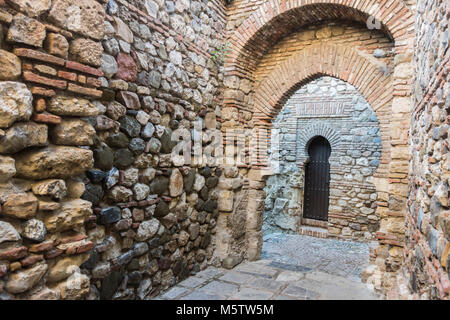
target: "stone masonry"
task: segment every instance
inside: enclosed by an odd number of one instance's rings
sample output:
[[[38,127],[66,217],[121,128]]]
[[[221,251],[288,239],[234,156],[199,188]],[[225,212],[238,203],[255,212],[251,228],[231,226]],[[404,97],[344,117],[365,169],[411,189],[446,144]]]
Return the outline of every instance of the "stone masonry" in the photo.
[[[271,162],[275,174],[267,179],[263,232],[267,233],[277,231],[297,233],[302,222],[304,186],[304,165],[309,156],[307,155],[308,142],[316,136],[324,136],[331,144],[330,167],[330,199],[328,217],[328,236],[345,238],[371,240],[379,226],[379,217],[375,212],[377,195],[375,187],[370,181],[380,163],[381,151],[381,140],[377,118],[375,113],[364,99],[353,87],[340,80],[329,77],[322,77],[311,82],[300,89],[288,100],[274,122],[271,141]]]
[[[265,207],[275,206],[272,182],[282,183],[285,170],[297,170],[290,193],[298,200],[292,212],[296,218],[283,226],[294,232],[301,213],[302,167],[306,155],[304,146],[313,134],[327,134],[335,154],[328,232],[342,238],[365,240],[373,237],[379,244],[370,251],[370,266],[362,273],[369,286],[390,298],[415,299],[446,299],[450,298],[449,263],[450,244],[449,218],[449,35],[450,2],[437,0],[25,0],[0,0],[0,299],[149,299],[210,266],[232,268],[244,260],[261,259]],[[294,101],[298,92],[323,103],[310,89],[322,84],[337,91],[332,99],[359,94],[338,120],[317,117],[317,111],[293,122],[288,101]],[[270,170],[271,138],[279,126],[283,131],[281,137],[287,138],[280,171]],[[231,159],[244,158],[240,164],[209,162],[206,156],[196,157],[218,147],[246,146],[243,153],[232,150]],[[193,145],[190,162],[171,156],[181,138]],[[218,131],[223,133],[223,140],[213,135]],[[306,103],[303,97],[293,105]]]
[[[172,162],[170,154],[176,143],[170,139],[173,132],[189,132],[197,121],[203,130],[216,129],[215,110],[219,96],[220,69],[211,57],[211,52],[219,46],[224,22],[223,6],[220,2],[178,1],[12,0],[0,1],[0,169],[0,299],[143,299],[171,286],[208,265],[213,255],[213,239],[218,212],[216,187],[222,170],[199,163],[182,165]]]

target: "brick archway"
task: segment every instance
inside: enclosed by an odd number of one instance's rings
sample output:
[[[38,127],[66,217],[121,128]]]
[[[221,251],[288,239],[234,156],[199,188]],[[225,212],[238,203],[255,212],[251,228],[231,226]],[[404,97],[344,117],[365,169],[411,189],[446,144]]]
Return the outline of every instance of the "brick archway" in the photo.
[[[370,105],[375,112],[379,121],[383,147],[382,162],[378,171],[378,176],[387,177],[382,173],[387,171],[387,166],[390,159],[390,140],[389,125],[393,95],[392,74],[384,72],[376,62],[360,55],[356,50],[339,45],[322,43],[320,45],[312,46],[295,54],[281,64],[275,69],[255,88],[253,104],[253,119],[255,128],[271,129],[271,122],[276,116],[292,94],[305,84],[318,77],[326,75],[341,79],[354,86]],[[255,168],[263,168],[268,166],[268,159],[266,150],[259,148],[258,153],[258,162],[252,166]]]
[[[401,0],[384,0],[380,1],[372,0],[368,1],[350,0],[270,0],[259,6],[236,30],[230,39],[231,50],[226,63],[226,73],[251,78],[251,72],[255,67],[260,59],[272,45],[295,30],[308,25],[322,21],[331,20],[351,20],[366,23],[370,17],[380,22],[379,28],[395,41],[396,53],[403,53],[412,50],[413,29],[414,23],[413,14]]]
[[[255,7],[253,12],[228,36],[230,47],[225,63],[224,74],[226,81],[223,101],[225,120],[223,128],[262,128],[267,130],[256,138],[258,144],[266,144],[272,120],[289,96],[305,83],[323,75],[333,76],[352,84],[372,107],[378,117],[382,141],[381,163],[373,176],[373,182],[378,193],[377,210],[381,218],[379,231],[375,234],[381,247],[373,256],[372,262],[379,258],[385,263],[377,262],[378,267],[389,279],[401,264],[395,250],[389,251],[390,246],[402,247],[405,235],[403,230],[394,226],[405,225],[404,215],[406,207],[406,178],[408,174],[408,134],[410,125],[411,85],[412,81],[411,54],[414,43],[414,20],[412,12],[401,0],[371,0],[364,2],[356,0],[268,0]],[[393,53],[384,69],[380,61],[373,57],[371,52],[364,54],[358,47],[344,44],[332,44],[328,41],[289,53],[291,56],[282,62],[276,60],[276,67],[260,78],[258,72],[262,59],[267,56],[276,44],[289,38],[294,32],[330,22],[353,21],[366,29],[366,22],[374,17],[381,22],[380,29],[393,44]],[[246,210],[241,210],[242,205],[233,207],[231,218],[243,215],[246,219],[245,241],[239,240],[223,241],[223,253],[244,256],[249,259],[259,259],[262,247],[262,218],[265,195],[264,191],[265,179],[271,171],[265,170],[268,158],[267,153],[258,152],[252,156],[253,163],[241,172],[245,182],[244,189],[235,193],[231,203],[246,203]],[[222,222],[230,226],[229,230],[221,232],[220,239],[231,239],[232,230],[241,228],[241,225],[233,225],[228,211],[223,211]],[[377,252],[381,252],[383,256],[379,257]]]

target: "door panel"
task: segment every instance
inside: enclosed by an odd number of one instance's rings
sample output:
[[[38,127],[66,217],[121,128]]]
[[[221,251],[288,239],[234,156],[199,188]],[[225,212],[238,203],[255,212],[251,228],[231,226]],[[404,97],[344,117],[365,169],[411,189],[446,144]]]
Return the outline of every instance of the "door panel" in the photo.
[[[331,149],[330,145],[326,139],[322,137],[316,137],[311,142],[308,149],[309,157],[309,161],[306,165],[305,170],[305,184],[304,207],[304,218],[328,221],[329,192],[330,172],[329,157],[331,153]]]

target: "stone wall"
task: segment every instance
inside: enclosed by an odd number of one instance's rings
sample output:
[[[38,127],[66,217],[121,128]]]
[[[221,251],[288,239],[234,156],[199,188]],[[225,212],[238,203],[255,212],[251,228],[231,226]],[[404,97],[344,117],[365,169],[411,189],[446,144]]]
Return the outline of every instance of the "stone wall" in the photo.
[[[380,164],[381,150],[381,139],[377,116],[370,106],[354,87],[341,80],[330,77],[322,77],[302,87],[289,99],[274,121],[271,142],[271,162],[275,175],[268,178],[265,190],[267,194],[264,221],[269,231],[282,230],[297,233],[300,225],[303,212],[304,165],[308,157],[307,150],[309,141],[316,136],[324,136],[331,144],[330,166],[330,195],[328,229],[328,235],[334,237],[371,240],[375,238],[375,232],[379,226],[379,216],[376,212],[377,193],[375,187],[371,182],[374,173]]]
[[[215,115],[220,95],[222,30],[225,23],[223,2],[217,1],[30,0],[1,0],[0,12],[0,299],[144,299],[155,295],[212,262],[217,211],[217,194],[215,190],[222,170],[206,166],[204,162],[181,164],[169,155],[176,144],[171,138],[172,133],[189,132],[197,122],[201,131],[220,128]],[[210,141],[206,135],[201,138],[206,146]]]
[[[450,176],[449,143],[450,80],[449,75],[450,61],[449,36],[450,4],[445,1],[424,1],[417,1],[416,28],[416,46],[414,54],[415,80],[410,135],[410,150],[411,155],[409,175],[408,198],[408,210],[406,214],[406,244],[404,252],[405,260],[403,272],[407,279],[409,288],[413,293],[412,298],[429,299],[448,299],[450,292],[449,276],[450,272],[450,226],[449,193]]]

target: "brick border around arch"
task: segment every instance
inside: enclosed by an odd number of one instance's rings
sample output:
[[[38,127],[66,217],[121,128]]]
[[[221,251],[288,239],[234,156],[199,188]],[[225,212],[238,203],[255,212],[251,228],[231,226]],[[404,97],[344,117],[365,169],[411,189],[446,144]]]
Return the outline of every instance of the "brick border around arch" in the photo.
[[[400,53],[411,52],[413,44],[414,35],[413,31],[414,23],[413,14],[405,4],[400,0],[383,0],[380,2],[373,0],[364,1],[354,0],[268,0],[243,21],[241,25],[234,31],[230,39],[231,46],[231,50],[225,66],[226,73],[241,74],[243,70],[248,70],[255,66],[258,60],[254,56],[247,54],[251,51],[258,52],[264,44],[264,40],[267,36],[266,32],[261,32],[264,28],[269,27],[279,34],[278,38],[288,35],[281,28],[277,28],[277,24],[281,24],[283,20],[290,16],[295,17],[295,12],[302,10],[307,6],[320,5],[327,5],[340,7],[337,11],[349,11],[348,15],[359,21],[364,16],[370,16],[381,22],[381,27],[395,40],[396,53]],[[290,23],[297,24],[297,19],[288,19]],[[315,13],[315,15],[320,15],[320,13]],[[316,18],[318,22],[321,19]],[[257,48],[253,48],[256,44]]]
[[[255,128],[263,128],[270,131],[272,121],[291,95],[303,85],[319,76],[326,75],[341,79],[354,86],[370,105],[375,112],[379,121],[383,149],[380,166],[375,175],[382,178],[387,178],[388,166],[390,159],[390,135],[389,130],[390,126],[391,108],[393,97],[393,89],[392,76],[383,72],[378,66],[359,54],[356,50],[338,45],[321,43],[320,45],[312,46],[305,49],[292,56],[281,64],[268,75],[254,91],[253,118]],[[266,167],[268,163],[267,151],[260,147],[258,151],[258,162],[254,167]]]

